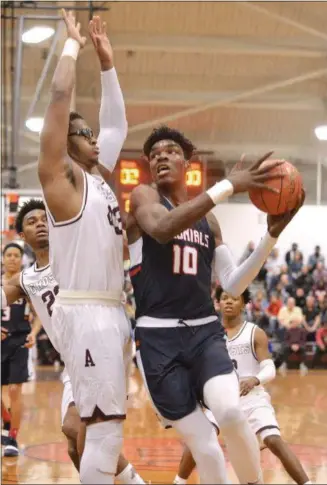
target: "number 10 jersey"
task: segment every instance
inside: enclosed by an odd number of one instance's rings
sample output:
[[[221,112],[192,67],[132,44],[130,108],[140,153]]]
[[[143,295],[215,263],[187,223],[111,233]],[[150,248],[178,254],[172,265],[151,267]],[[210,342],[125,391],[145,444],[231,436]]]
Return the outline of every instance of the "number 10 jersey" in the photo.
[[[80,211],[73,219],[57,223],[47,207],[47,213],[49,232],[50,254],[50,263],[53,274],[58,283],[61,290],[99,292],[109,292],[120,296],[123,289],[124,279],[123,256],[123,237],[122,224],[117,199],[108,185],[99,177],[84,172],[84,195]]]
[[[212,262],[214,257],[215,240],[206,218],[202,219],[166,244],[160,244],[147,234],[143,234],[141,238],[129,246],[131,267],[130,272],[131,280],[133,285],[136,304],[136,318],[144,316],[164,319],[169,318],[188,320],[201,318],[216,315],[211,297]],[[169,211],[174,208],[166,198],[161,198],[161,202]]]

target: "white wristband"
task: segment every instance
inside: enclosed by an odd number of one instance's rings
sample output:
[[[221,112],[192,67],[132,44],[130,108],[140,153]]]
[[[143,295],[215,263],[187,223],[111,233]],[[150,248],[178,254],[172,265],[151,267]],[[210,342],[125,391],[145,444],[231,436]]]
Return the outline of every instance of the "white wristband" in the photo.
[[[65,42],[63,50],[61,57],[68,56],[69,56],[77,60],[80,48],[80,44],[75,39],[69,38],[65,41]]]
[[[7,300],[6,295],[2,287],[1,288],[1,308],[3,309],[8,306],[7,304]]]
[[[206,191],[208,195],[212,200],[215,205],[224,200],[233,194],[234,190],[232,183],[228,180],[226,179],[219,182],[217,183]]]

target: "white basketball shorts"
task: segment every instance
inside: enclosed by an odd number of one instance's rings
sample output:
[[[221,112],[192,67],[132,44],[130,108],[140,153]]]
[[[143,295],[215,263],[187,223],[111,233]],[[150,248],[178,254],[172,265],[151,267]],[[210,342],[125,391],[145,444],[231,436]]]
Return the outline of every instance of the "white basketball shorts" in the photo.
[[[66,371],[65,369],[61,377],[63,384],[63,391],[61,407],[61,422],[63,426],[64,420],[64,419],[68,410],[69,406],[74,400],[70,379]]]
[[[72,392],[77,410],[82,419],[91,417],[96,407],[107,417],[124,419],[126,415],[126,365],[130,358],[128,351],[131,333],[129,321],[122,306],[109,306],[98,304],[64,304],[56,302],[53,309],[52,321],[57,340],[60,346],[62,358],[65,364],[71,383]]]
[[[266,393],[255,394],[241,397],[241,407],[253,431],[263,440],[267,437],[273,435],[281,435],[273,406],[271,404],[271,399],[269,394],[265,392]],[[212,413],[209,409],[204,409],[204,412],[207,418],[215,427],[219,429],[219,427]]]

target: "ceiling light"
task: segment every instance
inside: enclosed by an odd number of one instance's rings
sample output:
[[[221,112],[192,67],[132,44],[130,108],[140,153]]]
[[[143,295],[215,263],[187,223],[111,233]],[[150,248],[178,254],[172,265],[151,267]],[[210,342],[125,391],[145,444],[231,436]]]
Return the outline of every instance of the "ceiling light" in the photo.
[[[43,127],[43,125],[44,119],[40,117],[32,117],[28,119],[27,119],[25,123],[25,125],[29,130],[33,132],[40,133]]]
[[[327,141],[327,125],[319,125],[321,126],[317,126],[314,131],[317,138],[322,141]]]
[[[42,26],[36,26],[24,32],[22,36],[22,40],[24,43],[35,44],[40,43],[47,39],[48,39],[53,35],[55,31],[52,27]]]

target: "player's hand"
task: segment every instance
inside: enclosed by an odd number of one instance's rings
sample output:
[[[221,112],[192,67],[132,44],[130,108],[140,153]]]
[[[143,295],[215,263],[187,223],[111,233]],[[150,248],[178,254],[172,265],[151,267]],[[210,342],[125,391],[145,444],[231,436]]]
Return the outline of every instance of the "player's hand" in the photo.
[[[5,329],[7,328],[1,326],[1,341],[5,340],[8,336],[8,329]]]
[[[100,16],[93,16],[93,19],[89,23],[89,32],[91,39],[99,58],[101,65],[101,70],[110,70],[113,66],[113,50],[106,32],[106,23],[101,21]]]
[[[27,335],[26,341],[24,347],[30,349],[28,348],[32,348],[35,345],[36,341],[35,335],[31,332],[31,333]]]
[[[240,396],[245,396],[256,386],[260,384],[259,380],[255,377],[250,377],[240,381]]]
[[[285,212],[284,214],[276,215],[268,215],[267,218],[268,230],[270,235],[275,238],[278,238],[281,233],[294,217],[302,206],[305,200],[305,193],[304,189],[302,189],[297,205],[292,211]]]
[[[267,190],[274,193],[279,193],[278,189],[267,186],[264,182],[283,177],[283,175],[273,174],[269,171],[285,162],[281,161],[273,161],[262,168],[260,165],[272,155],[273,151],[270,151],[260,158],[249,167],[245,169],[243,167],[244,157],[243,155],[240,162],[235,165],[227,178],[232,184],[234,188],[234,193],[246,192],[254,188]]]
[[[77,23],[76,24],[76,19],[72,11],[66,12],[63,8],[62,11],[62,16],[64,21],[66,25],[67,32],[67,36],[75,40],[79,43],[82,49],[85,45],[86,41],[86,37],[85,37],[80,34],[80,30],[81,26],[79,22]]]

